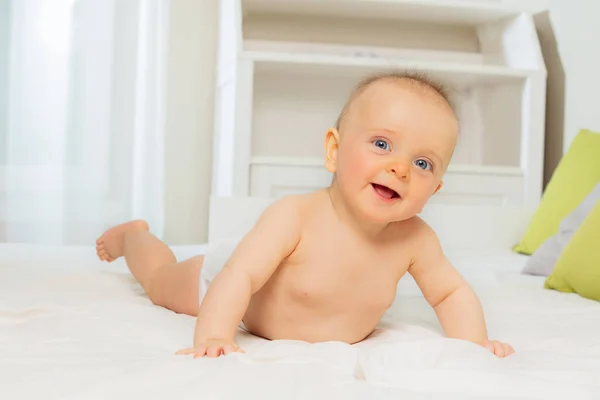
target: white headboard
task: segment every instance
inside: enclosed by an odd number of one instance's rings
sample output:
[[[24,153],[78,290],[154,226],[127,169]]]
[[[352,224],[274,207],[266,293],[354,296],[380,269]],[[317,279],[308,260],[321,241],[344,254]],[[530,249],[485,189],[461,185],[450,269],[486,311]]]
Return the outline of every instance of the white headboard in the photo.
[[[468,206],[437,204],[429,204],[420,216],[435,229],[445,249],[491,249],[500,248],[509,249],[519,241],[533,212],[520,208],[485,206]],[[253,197],[212,197],[210,204],[209,227],[209,241],[214,241],[225,238],[241,236],[248,232],[266,207],[276,200],[275,198]]]

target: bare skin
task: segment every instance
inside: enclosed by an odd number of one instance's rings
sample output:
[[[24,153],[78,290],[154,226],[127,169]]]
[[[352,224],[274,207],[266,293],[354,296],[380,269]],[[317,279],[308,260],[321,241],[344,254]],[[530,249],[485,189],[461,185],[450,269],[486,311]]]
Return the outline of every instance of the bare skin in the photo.
[[[124,255],[131,271],[154,303],[177,312],[197,316],[193,347],[177,353],[213,357],[241,350],[234,341],[238,325],[242,319],[250,333],[269,339],[303,340],[308,342],[341,341],[353,344],[364,339],[374,330],[383,314],[394,300],[397,283],[407,271],[411,274],[435,312],[447,336],[479,343],[501,358],[514,352],[509,345],[488,339],[483,312],[476,295],[445,257],[435,233],[417,216],[428,200],[442,185],[442,177],[450,161],[456,141],[457,125],[451,109],[432,94],[397,82],[376,82],[366,89],[349,108],[339,131],[332,129],[326,135],[326,167],[335,177],[330,187],[314,193],[281,199],[266,210],[252,230],[245,236],[211,285],[198,309],[198,279],[202,265],[201,256],[178,263],[166,245],[150,234],[145,223],[136,221],[117,226],[104,233],[97,243],[98,257],[109,262]]]

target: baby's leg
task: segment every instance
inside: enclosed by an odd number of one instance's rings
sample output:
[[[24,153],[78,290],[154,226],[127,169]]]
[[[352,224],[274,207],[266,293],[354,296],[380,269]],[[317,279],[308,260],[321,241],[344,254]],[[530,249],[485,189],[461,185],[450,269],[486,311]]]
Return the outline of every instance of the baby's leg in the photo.
[[[199,306],[199,276],[204,256],[197,256],[178,263],[174,255],[167,245],[150,233],[148,225],[145,221],[138,220],[115,226],[104,233],[96,242],[97,254],[100,259],[111,262],[123,255],[128,267],[133,275],[140,283],[152,302],[157,305],[167,308],[175,312],[196,316]]]

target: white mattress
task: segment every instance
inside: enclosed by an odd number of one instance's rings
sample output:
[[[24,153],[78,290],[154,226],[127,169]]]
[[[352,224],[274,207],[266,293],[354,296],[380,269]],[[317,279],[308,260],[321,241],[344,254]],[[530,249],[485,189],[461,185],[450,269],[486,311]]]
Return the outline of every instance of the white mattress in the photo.
[[[311,344],[292,341],[268,341],[240,333],[238,342],[248,352],[217,359],[194,359],[174,355],[175,351],[190,346],[195,320],[152,305],[120,261],[110,265],[96,261],[93,248],[58,248],[3,244],[0,248],[0,397],[6,399],[32,398],[57,399],[133,398],[158,399],[310,398],[411,399],[557,398],[598,399],[600,391],[600,304],[572,295],[542,289],[543,278],[519,275],[525,257],[505,251],[481,251],[474,254],[450,254],[452,259],[480,296],[487,316],[490,336],[512,343],[517,353],[500,360],[479,346],[442,337],[434,315],[408,276],[401,282],[396,302],[372,337],[357,345],[334,343]],[[189,256],[203,249],[175,248],[177,255]]]

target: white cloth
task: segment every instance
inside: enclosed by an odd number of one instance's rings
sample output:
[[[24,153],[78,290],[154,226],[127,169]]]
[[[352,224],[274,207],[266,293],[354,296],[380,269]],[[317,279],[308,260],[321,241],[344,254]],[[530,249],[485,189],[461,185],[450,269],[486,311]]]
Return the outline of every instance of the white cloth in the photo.
[[[247,352],[216,359],[194,359],[173,354],[192,343],[195,319],[153,305],[120,259],[111,264],[97,262],[93,247],[57,248],[0,245],[0,391],[6,399],[129,399],[133,398],[156,399],[255,399],[259,398],[338,399],[565,399],[597,399],[600,391],[600,303],[576,296],[543,289],[543,278],[520,274],[526,257],[506,251],[451,253],[450,258],[481,298],[490,336],[514,345],[516,354],[500,360],[478,345],[443,338],[434,313],[411,280],[403,278],[394,304],[376,330],[367,340],[355,345],[333,342],[314,344],[297,341],[266,341],[239,330],[236,341]],[[173,249],[179,260],[199,252],[193,249]]]

